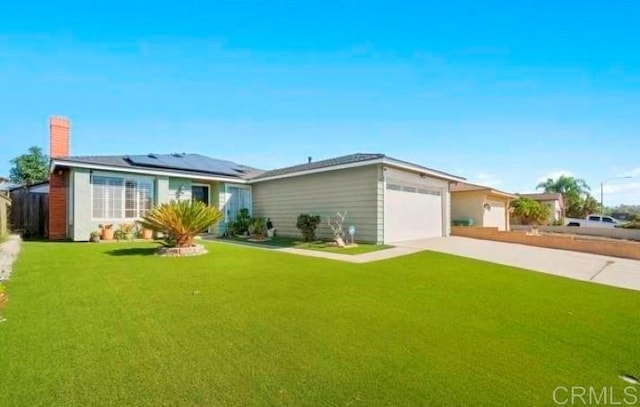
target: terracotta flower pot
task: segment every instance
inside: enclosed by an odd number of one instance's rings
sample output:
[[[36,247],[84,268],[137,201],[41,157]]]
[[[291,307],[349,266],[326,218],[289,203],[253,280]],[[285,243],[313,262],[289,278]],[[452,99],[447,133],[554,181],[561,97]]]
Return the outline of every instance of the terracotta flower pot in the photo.
[[[151,240],[153,237],[153,230],[149,229],[143,229],[142,234],[142,238],[146,240]]]
[[[103,228],[101,233],[101,239],[104,240],[113,240],[114,236],[114,230],[111,228]]]

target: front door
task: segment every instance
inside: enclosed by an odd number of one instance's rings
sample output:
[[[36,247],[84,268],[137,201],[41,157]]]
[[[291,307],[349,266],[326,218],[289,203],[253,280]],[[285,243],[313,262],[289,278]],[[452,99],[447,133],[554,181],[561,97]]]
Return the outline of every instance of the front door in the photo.
[[[208,207],[209,203],[209,186],[197,185],[192,185],[192,200],[195,201],[199,201],[205,203]]]
[[[199,185],[192,185],[192,201],[198,201],[202,202],[208,206],[209,206],[209,186]],[[201,232],[206,233],[210,231],[206,229]]]

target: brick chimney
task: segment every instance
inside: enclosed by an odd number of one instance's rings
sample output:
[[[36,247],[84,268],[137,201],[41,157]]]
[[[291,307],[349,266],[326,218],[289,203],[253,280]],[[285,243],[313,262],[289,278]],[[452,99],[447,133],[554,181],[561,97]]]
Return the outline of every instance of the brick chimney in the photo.
[[[59,117],[51,117],[49,122],[50,132],[50,158],[56,158],[69,156],[70,127],[70,123],[67,118]]]
[[[67,188],[69,171],[58,168],[49,176],[48,232],[49,240],[59,240],[67,238],[67,199],[68,193]],[[50,136],[50,155],[51,159],[69,156],[70,127],[70,123],[67,118],[57,117],[51,117],[49,122]]]

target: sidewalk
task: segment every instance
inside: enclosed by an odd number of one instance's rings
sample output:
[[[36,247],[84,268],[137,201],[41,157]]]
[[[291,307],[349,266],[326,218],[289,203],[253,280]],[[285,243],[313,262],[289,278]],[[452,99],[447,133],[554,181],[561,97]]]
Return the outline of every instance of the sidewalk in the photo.
[[[239,242],[217,239],[204,239],[206,240],[226,244],[236,245],[265,250],[269,250],[311,257],[322,258],[347,262],[352,263],[365,263],[393,258],[423,251],[425,249],[399,246],[367,253],[356,255],[341,254],[337,253],[303,249],[269,246],[247,242]]]

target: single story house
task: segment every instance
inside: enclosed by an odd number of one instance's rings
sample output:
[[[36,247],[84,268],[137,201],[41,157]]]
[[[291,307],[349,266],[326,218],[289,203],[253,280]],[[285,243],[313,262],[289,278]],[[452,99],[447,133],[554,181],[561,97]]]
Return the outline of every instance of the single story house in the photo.
[[[11,193],[18,192],[22,192],[38,194],[49,194],[49,180],[39,182],[22,186],[14,186],[7,190]]]
[[[11,184],[10,184],[8,179],[3,177],[0,177],[0,191],[7,191],[11,188]]]
[[[531,194],[518,194],[518,196],[532,199],[541,203],[549,207],[551,215],[550,222],[557,222],[563,219],[564,213],[564,203],[563,199],[562,194],[558,193],[533,193]]]
[[[460,182],[455,184],[451,185],[451,205],[452,219],[454,222],[465,219],[472,219],[473,226],[484,227],[497,227],[500,231],[510,230],[509,215],[509,202],[517,197],[513,194],[494,189],[490,187],[464,182]]]
[[[325,219],[339,212],[347,212],[346,226],[355,226],[355,240],[380,243],[450,235],[450,185],[465,179],[444,172],[389,157],[383,154],[355,154],[268,171],[197,154],[163,154],[104,156],[71,156],[69,148],[70,125],[68,119],[55,117],[50,120],[50,134],[49,239],[89,240],[89,234],[103,224],[129,223],[141,218],[155,205],[172,200],[195,199],[216,207],[224,214],[224,221],[214,233],[223,233],[225,223],[234,220],[240,208],[248,208],[253,216],[269,217],[281,236],[301,236],[295,224],[299,213],[317,214],[324,218],[318,230],[319,237],[331,237],[331,231]]]

